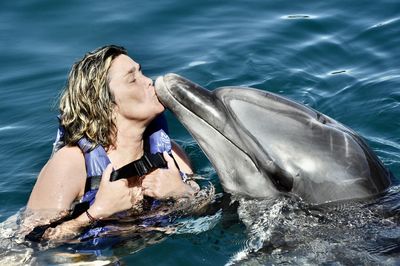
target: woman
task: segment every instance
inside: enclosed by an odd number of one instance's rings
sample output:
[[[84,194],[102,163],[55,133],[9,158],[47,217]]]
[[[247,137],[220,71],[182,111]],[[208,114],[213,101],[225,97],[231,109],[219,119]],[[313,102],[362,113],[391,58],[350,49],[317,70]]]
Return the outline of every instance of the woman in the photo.
[[[192,197],[198,189],[197,183],[183,183],[177,165],[182,171],[191,175],[192,171],[186,156],[177,145],[173,145],[172,152],[174,159],[164,151],[164,158],[168,164],[168,169],[158,169],[143,177],[141,184],[135,184],[126,179],[110,182],[110,175],[112,171],[142,157],[145,151],[145,130],[153,119],[163,112],[164,108],[157,99],[152,80],[143,75],[140,64],[131,59],[124,48],[112,45],[100,48],[86,55],[72,67],[65,90],[60,99],[61,124],[65,129],[64,141],[66,145],[53,155],[41,171],[28,201],[27,210],[34,213],[44,213],[44,210],[50,210],[51,216],[71,208],[71,203],[83,197],[87,189],[87,175],[84,152],[78,144],[81,139],[85,139],[93,148],[97,146],[103,147],[110,162],[103,172],[98,190],[89,208],[77,217],[52,228],[47,229],[43,237],[47,239],[58,239],[74,237],[80,234],[82,230],[95,221],[103,219],[132,208],[146,196],[158,199],[178,199],[184,197]]]

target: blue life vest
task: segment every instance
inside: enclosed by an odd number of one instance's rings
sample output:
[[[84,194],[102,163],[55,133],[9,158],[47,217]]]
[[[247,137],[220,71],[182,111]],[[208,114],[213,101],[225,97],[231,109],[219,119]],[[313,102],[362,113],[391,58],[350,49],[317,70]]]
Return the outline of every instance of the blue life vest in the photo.
[[[111,163],[103,146],[98,145],[93,148],[93,144],[85,138],[81,138],[78,142],[78,146],[84,154],[87,177],[85,187],[85,192],[83,196],[79,201],[80,203],[85,202],[93,203],[97,192],[101,177],[107,165]],[[145,137],[145,150],[146,150],[153,154],[166,151],[171,154],[172,144],[171,146],[171,141],[168,135],[168,126],[164,114],[161,114],[153,120],[144,133]],[[56,140],[54,143],[53,154],[65,145],[64,140],[65,128],[60,124],[57,134]]]

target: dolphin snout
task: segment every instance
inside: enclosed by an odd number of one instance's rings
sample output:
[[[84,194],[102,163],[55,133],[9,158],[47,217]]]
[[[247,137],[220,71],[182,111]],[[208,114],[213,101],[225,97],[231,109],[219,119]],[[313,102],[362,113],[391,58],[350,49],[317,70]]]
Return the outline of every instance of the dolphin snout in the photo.
[[[176,74],[172,73],[169,73],[163,76],[164,81],[168,84],[172,82],[176,82],[178,80],[182,80],[183,78]]]
[[[170,90],[165,81],[165,77],[167,76],[160,76],[156,78],[155,85],[154,84],[156,94],[159,100],[164,106],[168,107],[168,102],[171,102],[171,98],[173,98],[171,94]]]
[[[154,85],[156,90],[156,92],[157,94],[159,90],[165,89],[165,85],[164,83],[163,76],[158,76],[155,81]]]
[[[161,90],[169,88],[174,83],[176,83],[176,80],[179,80],[179,76],[173,73],[172,73],[165,74],[167,75],[157,77],[155,84],[156,89]]]
[[[176,83],[176,81],[175,80],[179,78],[179,76],[175,74],[171,73],[167,74],[166,75],[157,77],[155,83],[155,87],[156,93],[158,97],[161,101],[165,99],[169,96],[172,96],[171,88],[174,83]]]

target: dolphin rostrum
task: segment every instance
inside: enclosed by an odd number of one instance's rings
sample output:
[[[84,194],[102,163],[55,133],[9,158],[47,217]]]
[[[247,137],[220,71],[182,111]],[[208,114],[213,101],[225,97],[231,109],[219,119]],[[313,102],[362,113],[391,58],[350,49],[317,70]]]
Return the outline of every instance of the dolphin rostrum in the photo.
[[[196,140],[215,168],[225,192],[253,197],[273,197],[282,192],[294,194],[308,202],[317,204],[335,201],[370,197],[384,191],[390,184],[390,173],[366,143],[355,132],[324,114],[278,95],[269,92],[243,87],[222,87],[211,92],[192,82],[176,74],[168,74],[157,79],[155,85],[158,98],[164,106],[170,109]]]

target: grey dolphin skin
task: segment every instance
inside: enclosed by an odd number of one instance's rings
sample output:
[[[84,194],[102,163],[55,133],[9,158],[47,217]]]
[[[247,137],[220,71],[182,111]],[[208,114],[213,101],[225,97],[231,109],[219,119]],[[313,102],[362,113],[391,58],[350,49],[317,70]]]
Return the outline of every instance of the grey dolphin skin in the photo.
[[[281,193],[291,193],[308,202],[317,204],[343,200],[366,198],[380,193],[390,186],[390,173],[363,140],[353,131],[329,117],[317,111],[273,93],[244,87],[222,87],[211,92],[188,80],[175,74],[168,74],[157,79],[155,85],[157,95],[162,104],[173,112],[178,119],[188,130],[196,140],[215,168],[225,192],[252,197],[273,197]]]

